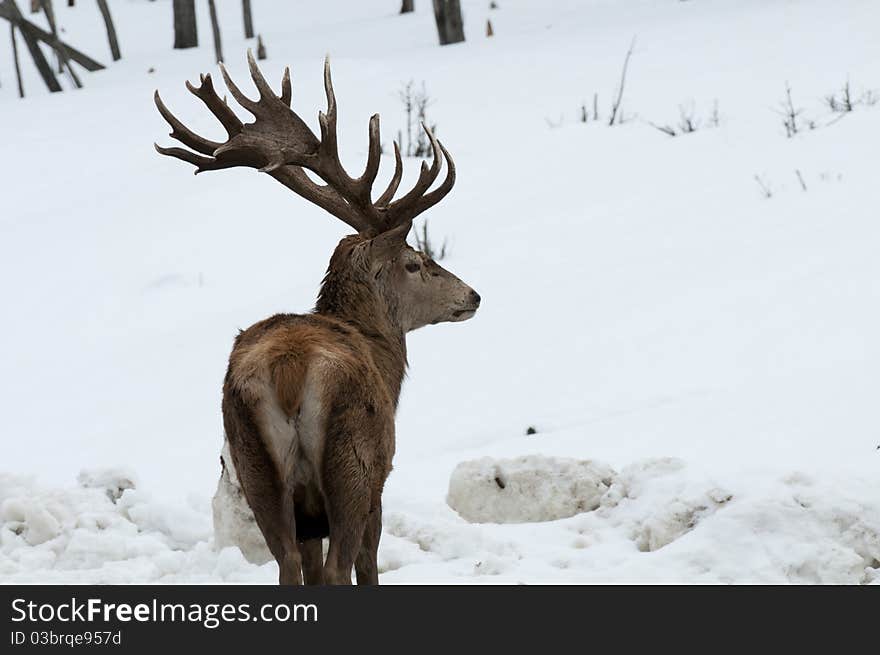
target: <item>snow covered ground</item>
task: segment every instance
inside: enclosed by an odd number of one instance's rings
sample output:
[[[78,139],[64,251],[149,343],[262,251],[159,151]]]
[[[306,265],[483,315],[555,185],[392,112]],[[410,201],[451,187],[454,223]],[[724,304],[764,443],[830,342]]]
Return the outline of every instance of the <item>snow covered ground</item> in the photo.
[[[380,579],[383,583],[694,582],[880,582],[880,419],[877,412],[880,360],[880,193],[877,186],[880,104],[863,103],[841,117],[822,100],[849,81],[855,95],[880,89],[880,7],[875,0],[502,0],[493,12],[485,0],[463,0],[468,43],[439,48],[428,1],[417,0],[415,15],[398,16],[399,0],[287,3],[254,1],[255,20],[270,52],[263,71],[277,84],[284,64],[293,68],[295,108],[313,125],[322,102],[321,59],[331,53],[340,112],[341,153],[353,170],[365,160],[367,118],[379,111],[387,144],[404,124],[397,91],[409,79],[424,83],[435,101],[428,112],[460,168],[456,189],[429,217],[432,233],[451,242],[445,265],[481,292],[484,306],[472,322],[426,328],[409,336],[410,371],[398,416],[398,451],[386,491]],[[210,501],[218,477],[220,384],[235,331],[274,312],[310,309],[328,258],[345,227],[258,173],[240,170],[193,176],[185,165],[156,156],[151,143],[171,141],[150,97],[154,89],[194,128],[222,132],[182,84],[213,68],[205,3],[198,50],[171,50],[170,0],[111,2],[124,58],[101,73],[84,75],[85,90],[48,95],[25,60],[27,100],[17,100],[10,57],[0,58],[0,299],[0,410],[0,582],[275,582],[276,565],[250,565],[235,548],[214,549]],[[597,509],[547,523],[468,523],[445,503],[451,472],[463,461],[530,454],[603,462],[615,471]],[[98,13],[86,4],[73,10],[55,3],[69,42],[108,63],[110,58]],[[606,121],[626,49],[636,40],[626,84],[623,126],[579,122],[581,105],[597,97]],[[246,78],[238,3],[219,3],[226,57],[235,78]],[[679,105],[692,105],[703,124],[697,132],[672,138],[650,126],[677,122]],[[778,110],[788,82],[804,131],[787,139]],[[709,125],[716,100],[721,124]],[[484,37],[487,16],[496,36]]]

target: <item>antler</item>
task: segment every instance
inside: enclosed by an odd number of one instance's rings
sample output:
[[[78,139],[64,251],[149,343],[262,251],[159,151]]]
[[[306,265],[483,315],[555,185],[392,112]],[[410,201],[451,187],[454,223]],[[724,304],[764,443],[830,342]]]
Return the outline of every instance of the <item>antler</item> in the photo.
[[[423,160],[418,180],[412,189],[398,200],[393,200],[402,178],[402,160],[398,144],[394,142],[395,170],[388,186],[376,201],[372,201],[372,188],[378,173],[381,156],[378,114],[372,116],[369,123],[369,141],[367,162],[362,176],[353,179],[340,164],[337,142],[337,106],[331,78],[329,58],[324,61],[324,82],[328,111],[319,113],[320,140],[291,108],[292,93],[289,69],[285,68],[280,97],[275,94],[258,68],[252,53],[249,49],[247,55],[251,76],[260,94],[259,101],[250,100],[234,83],[221,62],[220,69],[226,85],[234,99],[255,117],[255,122],[244,124],[215,90],[210,74],[201,75],[198,88],[186,82],[187,89],[201,100],[226,129],[228,139],[222,143],[209,140],[190,130],[167,109],[157,91],[154,96],[157,109],[172,128],[170,136],[189,148],[155,146],[159,153],[177,158],[196,166],[196,173],[242,166],[255,168],[270,175],[302,197],[316,204],[362,233],[380,233],[411,222],[418,215],[437,203],[448,194],[455,182],[455,167],[451,156],[426,125],[422,125],[432,146],[433,160],[430,167]],[[447,176],[435,190],[428,192],[440,173],[443,159],[447,162]],[[304,169],[312,171],[327,184],[322,185],[311,180]]]

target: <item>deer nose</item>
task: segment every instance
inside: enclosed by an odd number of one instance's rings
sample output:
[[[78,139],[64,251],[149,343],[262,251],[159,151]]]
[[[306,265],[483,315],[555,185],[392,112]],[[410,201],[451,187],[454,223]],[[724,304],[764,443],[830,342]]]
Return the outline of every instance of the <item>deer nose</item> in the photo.
[[[476,291],[472,290],[471,289],[470,295],[470,299],[473,303],[475,306],[479,306],[481,301],[481,297]]]

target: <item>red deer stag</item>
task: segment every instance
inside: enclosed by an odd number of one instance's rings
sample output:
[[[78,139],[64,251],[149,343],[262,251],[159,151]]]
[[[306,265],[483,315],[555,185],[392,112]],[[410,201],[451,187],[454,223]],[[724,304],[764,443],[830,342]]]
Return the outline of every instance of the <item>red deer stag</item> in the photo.
[[[369,121],[369,150],[364,174],[354,179],[341,166],[337,148],[337,109],[328,60],[323,67],[328,111],[319,113],[320,140],[291,108],[290,70],[285,70],[279,98],[270,88],[249,51],[250,72],[260,96],[256,102],[243,95],[221,64],[222,75],[232,97],[257,120],[244,125],[215,90],[210,75],[202,75],[200,86],[186,85],[224,125],[229,137],[223,144],[198,136],[174,116],[155,93],[156,106],[173,131],[169,135],[190,149],[156,147],[159,153],[196,165],[196,173],[241,166],[260,170],[349,225],[358,233],[342,239],[333,253],[312,314],[277,314],[241,332],[235,340],[223,388],[222,415],[233,462],[246,498],[270,550],[279,565],[281,584],[350,583],[353,565],[360,585],[378,583],[377,552],[381,529],[381,495],[395,448],[395,413],[407,363],[405,333],[428,324],[463,321],[475,315],[481,297],[465,283],[405,242],[414,218],[446,197],[455,182],[453,158],[425,126],[433,151],[432,165],[423,162],[418,180],[409,192],[394,200],[402,175],[401,155],[395,142],[396,169],[388,187],[374,202],[371,192],[380,165],[379,115]],[[431,191],[445,158],[448,170],[444,181]],[[322,538],[329,537],[329,553],[323,562]],[[325,184],[315,183],[305,172],[315,173]]]

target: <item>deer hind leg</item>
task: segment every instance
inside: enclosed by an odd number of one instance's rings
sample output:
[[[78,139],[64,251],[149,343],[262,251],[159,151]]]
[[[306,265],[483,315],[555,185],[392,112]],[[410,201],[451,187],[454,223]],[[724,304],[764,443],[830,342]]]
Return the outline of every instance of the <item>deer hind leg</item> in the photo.
[[[350,480],[340,480],[325,491],[327,499],[330,534],[328,555],[324,567],[324,581],[329,584],[351,584],[352,567],[360,548],[369,513],[368,489],[352,484]]]
[[[369,417],[364,417],[364,404],[355,397],[350,397],[331,409],[327,419],[322,467],[323,489],[328,520],[330,545],[324,568],[325,581],[331,584],[351,584],[352,567],[361,547],[371,508],[374,451],[379,435],[374,435]]]
[[[378,547],[381,534],[382,522],[381,516],[382,512],[380,499],[369,514],[364,532],[360,549],[355,563],[355,567],[358,585],[378,585],[378,568],[377,559]]]
[[[327,559],[324,568],[324,579],[326,583],[340,585],[352,585],[351,574],[355,558],[358,552],[365,523],[365,517],[349,516],[338,522],[334,522],[331,518],[330,529],[330,544]]]
[[[224,425],[237,473],[246,498],[270,551],[278,563],[280,584],[302,584],[301,557],[297,546],[295,520],[293,508],[293,489],[282,480],[262,438],[252,409],[237,392],[228,388],[224,390],[223,409]]]
[[[323,556],[322,539],[318,538],[314,538],[299,542],[299,547],[302,557],[302,565],[305,584],[310,585],[320,585],[324,584],[324,565]]]

